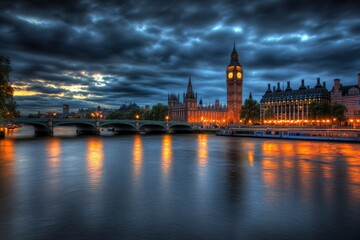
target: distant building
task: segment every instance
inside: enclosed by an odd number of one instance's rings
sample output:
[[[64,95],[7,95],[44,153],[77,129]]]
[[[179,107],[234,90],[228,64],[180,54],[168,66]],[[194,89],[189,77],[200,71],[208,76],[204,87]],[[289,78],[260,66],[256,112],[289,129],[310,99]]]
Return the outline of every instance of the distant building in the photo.
[[[234,46],[233,50],[231,54],[230,62],[227,68],[226,73],[227,97],[227,105],[221,105],[218,99],[216,99],[214,104],[210,105],[204,105],[201,98],[198,102],[197,93],[194,92],[192,86],[191,78],[189,76],[189,79],[186,93],[183,94],[183,101],[181,101],[180,96],[173,93],[168,95],[168,109],[169,119],[172,121],[197,122],[202,123],[217,123],[215,124],[239,123],[240,119],[240,112],[242,104],[242,94],[243,70],[238,60],[238,55]]]
[[[69,105],[65,104],[63,106],[63,116],[65,116],[69,115],[70,111]]]
[[[360,116],[360,74],[359,72],[358,77],[357,85],[352,85],[344,86],[340,83],[340,79],[335,79],[333,88],[331,91],[331,103],[334,104],[341,104],[345,106],[346,106],[347,110],[344,115],[348,118],[359,118]]]
[[[277,88],[274,86],[272,91],[269,83],[268,88],[262,98],[260,102],[260,119],[264,122],[268,120],[284,121],[285,122],[304,121],[308,120],[311,114],[310,104],[314,102],[317,103],[323,103],[325,102],[330,103],[330,94],[326,88],[325,81],[322,86],[319,79],[321,78],[317,78],[317,83],[314,88],[306,87],[302,79],[301,84],[298,89],[294,90],[290,87],[290,82],[287,82],[287,87],[284,91],[280,87],[280,83],[277,83]],[[272,116],[271,119],[267,119],[267,116]]]

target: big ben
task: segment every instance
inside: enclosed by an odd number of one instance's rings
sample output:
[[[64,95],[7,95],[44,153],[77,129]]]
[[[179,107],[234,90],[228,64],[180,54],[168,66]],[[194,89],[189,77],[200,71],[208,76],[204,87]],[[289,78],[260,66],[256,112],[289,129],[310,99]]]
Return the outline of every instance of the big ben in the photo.
[[[242,92],[243,74],[243,70],[238,60],[238,55],[234,46],[233,50],[231,54],[231,59],[226,71],[227,93],[228,120],[228,123],[238,124],[240,120],[240,112],[242,104]]]

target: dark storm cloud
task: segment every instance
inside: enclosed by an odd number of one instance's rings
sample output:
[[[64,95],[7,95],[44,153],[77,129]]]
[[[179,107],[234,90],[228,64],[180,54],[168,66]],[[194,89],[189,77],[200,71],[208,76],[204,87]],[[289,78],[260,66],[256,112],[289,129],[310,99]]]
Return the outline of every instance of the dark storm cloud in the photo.
[[[351,1],[225,1],[198,1],[165,2],[160,0],[144,1],[99,1],[95,0],[73,1],[37,1],[1,2],[0,27],[0,54],[11,57],[13,70],[11,78],[17,90],[32,91],[33,96],[15,96],[21,111],[31,111],[38,105],[48,109],[60,108],[62,104],[68,103],[73,107],[85,107],[99,105],[117,107],[125,101],[134,101],[141,105],[167,102],[167,94],[173,92],[182,94],[186,87],[190,74],[195,90],[204,101],[212,104],[215,98],[219,98],[223,104],[226,100],[225,70],[230,58],[233,42],[235,42],[240,61],[244,69],[244,99],[251,91],[258,100],[267,88],[267,83],[276,84],[291,81],[293,88],[297,88],[301,79],[305,79],[308,85],[313,86],[317,77],[327,82],[330,89],[334,78],[340,78],[343,84],[355,84],[360,64],[360,20],[358,16],[359,2]]]

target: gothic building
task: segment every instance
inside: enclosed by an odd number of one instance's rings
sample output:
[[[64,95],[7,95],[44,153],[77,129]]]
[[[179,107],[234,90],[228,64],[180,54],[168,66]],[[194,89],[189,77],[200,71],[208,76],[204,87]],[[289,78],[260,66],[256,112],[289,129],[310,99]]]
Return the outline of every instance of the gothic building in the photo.
[[[311,115],[310,103],[314,102],[319,103],[326,102],[330,103],[330,95],[326,87],[325,81],[322,86],[319,79],[321,78],[317,78],[317,83],[314,88],[306,87],[303,79],[299,88],[294,90],[290,87],[290,82],[287,82],[287,87],[284,91],[280,87],[280,83],[277,83],[277,88],[274,86],[272,91],[269,83],[268,88],[260,102],[260,118],[265,124],[265,121],[270,120],[282,121],[286,122],[297,121],[307,121]]]
[[[214,104],[210,105],[204,105],[202,99],[198,100],[197,93],[194,92],[192,86],[191,78],[189,76],[189,79],[186,93],[183,94],[183,101],[180,100],[180,95],[172,94],[168,95],[168,108],[169,120],[174,121],[193,122],[222,124],[235,123],[239,123],[240,119],[240,112],[242,104],[242,94],[243,70],[238,60],[238,55],[234,45],[229,64],[226,70],[227,100],[227,105],[222,105],[217,98]]]

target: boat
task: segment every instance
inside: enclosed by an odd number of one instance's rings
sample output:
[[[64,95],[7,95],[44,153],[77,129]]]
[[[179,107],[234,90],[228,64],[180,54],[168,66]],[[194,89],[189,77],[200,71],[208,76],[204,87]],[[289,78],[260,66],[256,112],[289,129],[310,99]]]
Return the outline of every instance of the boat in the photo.
[[[5,128],[10,129],[15,129],[20,127],[20,125],[16,124],[7,123],[5,126]]]
[[[319,141],[342,142],[360,142],[360,130],[356,129],[279,129],[275,128],[271,129],[263,129],[247,128],[241,129],[223,129],[216,134],[219,136],[248,137],[277,139],[294,140],[310,140]]]

